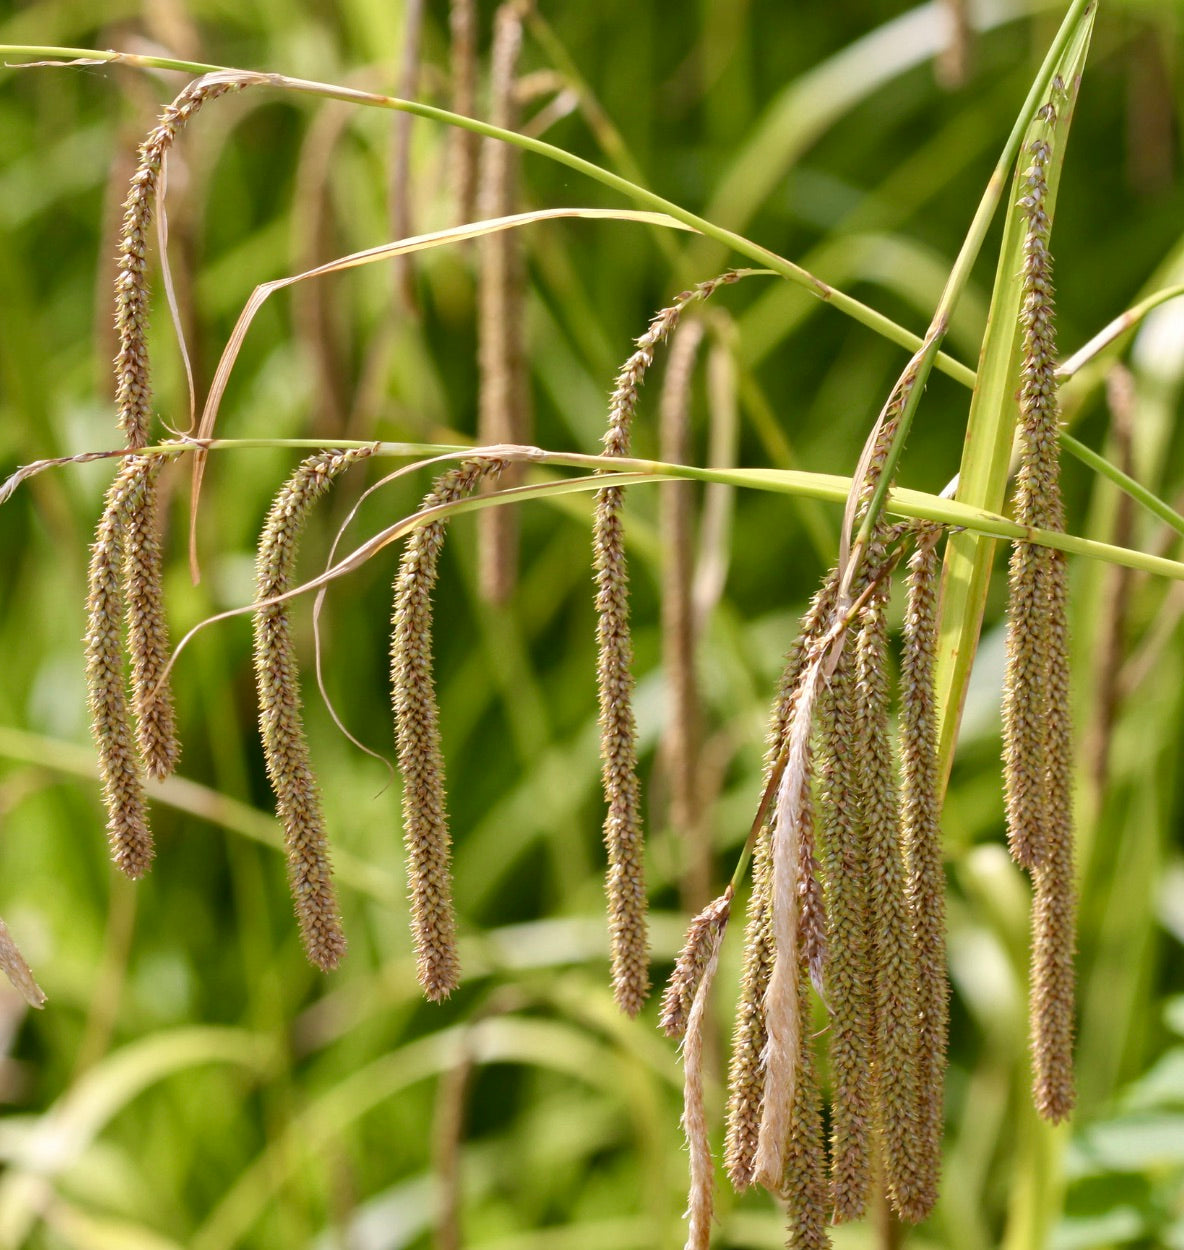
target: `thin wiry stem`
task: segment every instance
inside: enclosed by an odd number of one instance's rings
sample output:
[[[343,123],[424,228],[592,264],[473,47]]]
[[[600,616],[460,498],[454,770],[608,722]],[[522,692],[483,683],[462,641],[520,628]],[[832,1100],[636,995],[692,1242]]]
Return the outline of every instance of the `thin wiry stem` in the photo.
[[[945,944],[945,891],[940,822],[941,773],[938,761],[935,692],[937,632],[938,527],[921,529],[910,565],[900,684],[901,808],[909,906],[913,923],[917,1024],[917,1086],[920,1104],[917,1140],[918,1210],[928,1211],[936,1200],[941,1164],[949,992]]]
[[[412,927],[419,982],[430,1001],[442,1001],[458,986],[460,973],[450,872],[451,842],[447,821],[443,763],[432,661],[432,591],[436,583],[447,522],[441,518],[417,528],[408,539],[395,581],[391,651],[391,679],[399,765],[403,780],[403,835],[407,855]],[[495,458],[469,459],[440,477],[422,501],[425,510],[466,497],[486,478],[500,473],[506,462]]]
[[[272,604],[255,612],[255,662],[261,735],[268,774],[284,830],[290,888],[304,946],[310,961],[326,972],[336,967],[347,950],[335,894],[321,802],[307,744],[301,712],[300,681],[287,604]],[[295,569],[300,536],[313,507],[343,470],[371,453],[366,449],[321,452],[303,461],[276,496],[261,533],[256,563],[256,594],[259,601],[271,599],[288,591]]]

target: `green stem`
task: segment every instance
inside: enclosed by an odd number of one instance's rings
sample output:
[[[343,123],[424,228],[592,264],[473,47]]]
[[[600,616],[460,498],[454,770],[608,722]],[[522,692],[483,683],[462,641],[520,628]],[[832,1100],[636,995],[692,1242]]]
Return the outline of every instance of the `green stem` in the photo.
[[[893,479],[914,416],[946,332],[950,317],[969,277],[1001,198],[1029,122],[1047,95],[1055,70],[1081,19],[1095,0],[1074,0],[1034,80],[993,171],[944,288],[916,364],[916,375],[899,417],[896,433],[888,452],[852,550],[853,566],[869,542]]]
[[[1079,441],[1065,431],[1061,431],[1060,438],[1061,446],[1081,462],[1107,479],[1176,532],[1184,536],[1184,516],[1095,451]]]
[[[1099,355],[1116,340],[1139,324],[1148,313],[1162,304],[1184,295],[1184,284],[1179,284],[1155,292],[1118,316],[1057,368],[1056,376],[1062,383],[1075,375],[1081,368]]]
[[[838,290],[796,264],[734,232],[720,227],[630,180],[545,141],[415,101],[271,73],[256,72],[156,56],[78,48],[0,45],[0,55],[97,63],[118,63],[137,67],[176,70],[198,76],[207,74],[230,75],[246,85],[270,86],[328,99],[404,112],[513,144],[521,149],[566,166],[614,190],[641,205],[661,211],[737,253],[758,262],[891,341],[911,351],[917,351],[923,340],[881,313]],[[930,363],[966,386],[974,385],[974,370],[941,353]]]

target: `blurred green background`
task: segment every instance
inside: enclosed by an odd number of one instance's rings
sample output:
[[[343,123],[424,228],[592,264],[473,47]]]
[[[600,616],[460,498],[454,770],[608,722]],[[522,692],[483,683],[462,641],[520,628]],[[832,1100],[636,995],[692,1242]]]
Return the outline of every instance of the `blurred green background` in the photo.
[[[0,993],[0,1247],[380,1250],[427,1245],[570,1250],[681,1245],[686,1182],[679,1064],[651,1009],[634,1023],[615,1014],[606,982],[588,501],[521,510],[521,578],[505,607],[482,599],[474,518],[454,524],[438,590],[437,653],[466,981],[445,1007],[420,1001],[407,931],[397,782],[335,729],[313,685],[310,605],[297,605],[310,736],[332,830],[350,957],[326,980],[300,952],[255,727],[248,621],[205,630],[174,672],[183,746],[182,777],[154,793],[157,866],[134,888],[109,868],[86,719],[81,640],[87,550],[111,467],[100,462],[40,474],[0,508],[0,909],[50,997],[44,1014]],[[1180,587],[1084,564],[1072,567],[1081,843],[1079,1111],[1066,1131],[1038,1128],[1027,1104],[1025,883],[1005,855],[998,758],[1002,583],[995,586],[946,811],[953,1002],[944,1195],[913,1246],[1184,1246],[1184,874],[1180,773],[1184,670]],[[607,1],[545,5],[525,23],[523,115],[560,146],[640,174],[659,193],[765,244],[920,332],[1062,8],[1019,0],[977,5],[968,46],[952,47],[943,4]],[[137,145],[183,76],[93,66],[0,71],[0,474],[34,459],[114,446],[110,285],[119,213]],[[759,493],[731,498],[730,530],[707,549],[727,578],[698,640],[700,825],[690,843],[670,821],[668,674],[661,655],[662,544],[656,487],[628,496],[656,982],[666,975],[709,862],[712,894],[729,878],[758,798],[764,714],[795,620],[836,550],[839,510]],[[389,239],[394,115],[259,90],[210,103],[169,161],[171,262],[200,397],[252,286]],[[219,432],[232,437],[471,439],[478,400],[475,252],[453,246],[415,261],[408,300],[389,264],[335,275],[273,297],[251,328],[224,402]],[[1144,292],[1184,279],[1180,4],[1103,0],[1065,170],[1054,237],[1061,348],[1071,351]],[[849,473],[904,354],[796,289],[756,278],[716,296],[694,394],[691,457]],[[614,372],[657,307],[730,262],[711,247],[628,223],[561,221],[523,232],[532,441],[557,450],[597,451]],[[400,4],[284,0],[0,3],[0,42],[138,50],[396,92],[409,17]],[[298,453],[271,447],[213,457],[200,517],[201,584],[187,575],[185,472],[166,475],[169,618],[175,638],[208,614],[250,602],[259,522]],[[1170,500],[1184,492],[1179,415],[1184,312],[1168,304],[1141,329],[1125,356],[1137,388],[1130,421],[1111,420],[1098,373],[1074,393],[1074,431]],[[326,685],[344,722],[374,750],[393,756],[387,690],[390,550],[329,593],[321,627]],[[935,376],[904,459],[903,483],[936,491],[956,472],[969,394]],[[1067,466],[1071,529],[1175,555],[1168,534],[1119,508],[1113,489]],[[410,153],[413,230],[453,225],[449,133],[416,120]],[[716,1245],[780,1246],[783,1219],[769,1197],[722,1191]],[[561,167],[524,160],[519,205],[619,205],[608,192]],[[159,288],[152,336],[158,413],[185,425],[185,379]],[[415,93],[448,106],[448,10],[425,6]],[[708,1106],[718,1124],[739,944],[736,924],[718,982]],[[994,273],[989,246],[950,332],[949,350],[973,365]],[[311,575],[367,479],[358,472],[319,507],[301,565]],[[358,539],[414,509],[426,479],[379,491],[349,533]],[[638,414],[638,452],[657,453],[657,375]],[[891,1244],[894,1231],[863,1225],[834,1230],[838,1247]],[[478,108],[483,111],[493,6],[480,5]]]

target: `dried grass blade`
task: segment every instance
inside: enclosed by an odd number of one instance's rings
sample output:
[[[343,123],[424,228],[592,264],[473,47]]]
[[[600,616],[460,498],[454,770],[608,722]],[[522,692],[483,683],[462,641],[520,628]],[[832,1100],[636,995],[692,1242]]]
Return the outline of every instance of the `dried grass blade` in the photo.
[[[429,248],[449,245],[540,221],[567,218],[631,221],[683,230],[692,229],[666,214],[635,210],[615,210],[584,208],[560,208],[531,211],[493,220],[470,223],[359,251],[294,275],[261,284],[255,288],[240,314],[221,356],[202,410],[195,441],[200,444],[211,439],[227,384],[250,325],[261,307],[272,294],[300,282]],[[190,559],[192,576],[198,577],[196,549],[196,519],[207,452],[200,448],[194,453],[192,498],[190,520]]]

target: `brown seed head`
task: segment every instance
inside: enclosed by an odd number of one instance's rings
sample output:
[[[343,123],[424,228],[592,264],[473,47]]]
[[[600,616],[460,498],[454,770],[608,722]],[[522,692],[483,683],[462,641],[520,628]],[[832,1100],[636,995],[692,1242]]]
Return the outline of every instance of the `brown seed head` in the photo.
[[[451,841],[447,823],[443,765],[432,661],[432,591],[436,583],[447,522],[443,517],[417,528],[408,539],[395,580],[391,653],[392,699],[395,717],[398,760],[403,780],[403,835],[407,855],[412,927],[419,983],[430,1001],[442,1001],[458,986],[460,973],[450,871]],[[485,478],[499,474],[506,462],[494,459],[469,459],[442,475],[423,499],[424,510],[466,498]]]
[[[136,449],[146,446],[152,418],[150,376],[147,343],[149,294],[148,275],[148,238],[163,162],[178,133],[205,101],[238,89],[240,83],[197,81],[191,82],[163,112],[157,125],[140,147],[138,164],[126,199],[118,251],[118,267],[115,285],[115,321],[120,346],[114,361],[118,418],[129,447]]]
[[[299,675],[286,602],[259,608],[255,615],[255,667],[258,693],[260,729],[268,775],[276,796],[277,813],[284,827],[290,888],[305,950],[311,962],[327,972],[336,967],[347,949],[332,880],[330,859],[319,793],[303,729]],[[370,447],[346,451],[324,451],[304,460],[275,497],[261,534],[256,563],[258,602],[284,595],[291,588],[300,536],[314,504],[347,467],[372,453]]]

